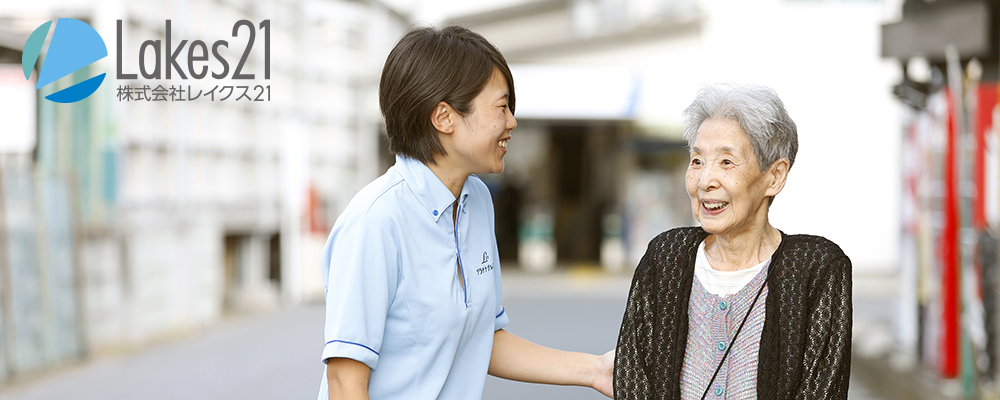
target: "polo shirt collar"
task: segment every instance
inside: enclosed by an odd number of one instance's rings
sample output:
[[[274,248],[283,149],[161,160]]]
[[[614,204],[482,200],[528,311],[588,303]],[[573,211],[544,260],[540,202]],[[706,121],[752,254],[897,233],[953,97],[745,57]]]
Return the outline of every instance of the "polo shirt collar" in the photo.
[[[418,200],[426,209],[429,215],[437,222],[444,213],[452,205],[456,199],[452,193],[434,173],[431,169],[422,162],[405,156],[397,155],[395,167],[400,174],[404,178]],[[463,184],[461,195],[463,205],[468,198],[468,177]]]

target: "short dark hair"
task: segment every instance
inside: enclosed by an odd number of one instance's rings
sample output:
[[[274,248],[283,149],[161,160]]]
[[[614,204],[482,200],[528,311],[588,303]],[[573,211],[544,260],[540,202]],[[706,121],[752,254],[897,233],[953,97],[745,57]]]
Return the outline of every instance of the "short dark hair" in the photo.
[[[379,84],[379,103],[382,114],[385,119],[390,152],[412,158],[433,165],[436,156],[446,154],[431,122],[432,111],[443,100],[463,116],[472,111],[473,99],[482,91],[496,67],[506,79],[509,93],[508,100],[509,109],[513,114],[515,107],[515,97],[513,79],[505,59],[498,49],[482,36],[464,27],[452,25],[439,29],[431,27],[421,27],[412,29],[399,40],[386,59]]]

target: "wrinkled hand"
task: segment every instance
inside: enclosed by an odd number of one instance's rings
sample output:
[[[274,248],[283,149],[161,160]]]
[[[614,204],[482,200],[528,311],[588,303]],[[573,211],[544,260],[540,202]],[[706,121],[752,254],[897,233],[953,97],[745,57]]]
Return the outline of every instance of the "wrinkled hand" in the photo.
[[[606,396],[613,399],[613,372],[615,356],[615,350],[611,350],[598,358],[595,368],[595,373],[592,382],[592,387]]]

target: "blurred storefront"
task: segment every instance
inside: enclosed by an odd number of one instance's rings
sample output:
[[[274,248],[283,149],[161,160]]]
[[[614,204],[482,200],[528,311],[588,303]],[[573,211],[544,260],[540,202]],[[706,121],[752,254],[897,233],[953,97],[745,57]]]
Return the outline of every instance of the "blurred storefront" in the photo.
[[[492,179],[498,188],[514,188],[520,209],[505,212],[506,224],[518,224],[519,244],[505,243],[498,231],[503,258],[518,260],[523,268],[544,270],[555,265],[600,264],[613,271],[635,267],[653,236],[674,227],[694,224],[683,178],[689,157],[682,136],[681,114],[701,86],[718,82],[756,83],[776,88],[799,126],[801,151],[788,184],[772,210],[773,223],[787,232],[821,234],[841,244],[854,260],[857,274],[892,274],[895,270],[893,231],[897,217],[872,209],[858,192],[887,190],[877,181],[896,179],[891,155],[896,145],[878,132],[898,129],[885,110],[893,110],[893,98],[878,87],[890,85],[892,75],[877,58],[877,25],[883,11],[879,3],[844,1],[727,1],[659,0],[637,1],[593,0],[510,1],[498,6],[482,6],[446,19],[478,30],[499,47],[511,65],[519,98],[516,113],[519,123],[510,142],[505,173]],[[861,141],[891,153],[870,165],[845,163],[841,157]],[[857,235],[855,224],[863,222],[873,230],[866,235]],[[849,180],[849,176],[869,176],[872,181]]]
[[[256,311],[323,298],[319,269],[319,250],[333,220],[356,190],[378,174],[378,133],[381,125],[376,99],[378,76],[386,52],[408,25],[408,17],[377,1],[327,1],[323,0],[119,2],[81,0],[25,2],[0,6],[0,108],[3,123],[0,150],[0,382],[97,353],[125,350],[203,328],[228,314]],[[22,48],[35,27],[59,18],[73,18],[91,25],[104,40],[109,56],[35,92],[33,84],[45,61],[46,44],[27,82],[21,69]],[[243,71],[257,74],[251,81],[212,80],[144,78],[144,66],[161,65],[160,54],[145,43],[166,43],[166,52],[195,40],[214,42],[220,38],[230,44],[217,50],[233,70],[243,55]],[[123,88],[192,87],[209,91],[214,85],[269,85],[267,102],[208,101],[159,101],[122,97]],[[49,101],[44,96],[104,72],[105,83],[90,97],[68,105]],[[257,28],[256,45],[249,45],[246,27]],[[178,51],[177,65],[187,66],[188,51]],[[121,69],[126,73],[143,72],[136,78],[116,78]],[[214,72],[222,69],[216,58],[205,63]],[[251,21],[238,33],[233,26],[240,20]],[[116,49],[123,54],[116,66]]]
[[[898,60],[904,75],[893,91],[903,108],[902,153],[901,264],[902,285],[898,337],[902,353],[915,357],[936,376],[960,388],[963,398],[998,398],[998,347],[1000,320],[998,237],[1000,230],[1000,134],[995,126],[1000,119],[997,99],[1000,53],[997,37],[1000,26],[1000,1],[905,1],[901,20],[882,27],[882,55]]]
[[[500,176],[484,177],[494,190],[499,215],[507,216],[497,226],[501,255],[528,270],[547,271],[558,265],[600,265],[614,272],[635,265],[645,248],[645,243],[665,228],[693,223],[687,204],[662,200],[678,198],[677,188],[683,188],[683,172],[687,156],[676,121],[650,123],[640,113],[645,88],[650,87],[639,64],[649,60],[637,59],[605,62],[611,53],[643,46],[648,41],[674,41],[696,31],[701,10],[695,1],[625,2],[617,9],[609,2],[540,1],[515,4],[451,18],[449,22],[463,24],[483,33],[501,49],[510,64],[518,93],[517,116],[519,124],[510,143],[505,172]]]

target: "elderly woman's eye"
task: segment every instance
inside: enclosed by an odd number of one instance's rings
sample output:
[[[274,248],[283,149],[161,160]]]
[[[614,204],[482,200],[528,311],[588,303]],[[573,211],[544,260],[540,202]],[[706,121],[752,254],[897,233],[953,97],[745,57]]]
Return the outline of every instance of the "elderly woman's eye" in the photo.
[[[728,159],[723,159],[722,162],[723,165],[731,165],[733,164],[732,160]]]
[[[701,165],[701,160],[696,158],[692,159],[691,158],[690,165],[694,166],[698,166]]]

